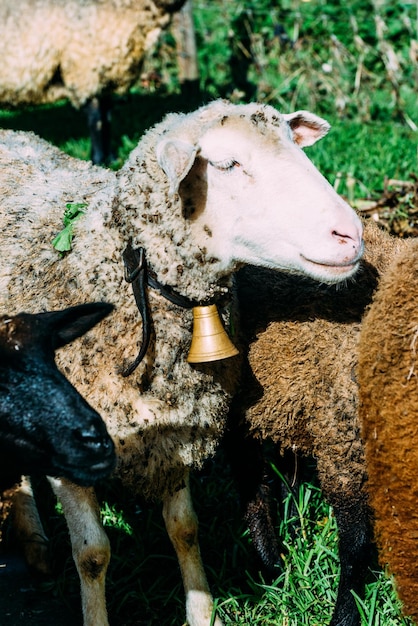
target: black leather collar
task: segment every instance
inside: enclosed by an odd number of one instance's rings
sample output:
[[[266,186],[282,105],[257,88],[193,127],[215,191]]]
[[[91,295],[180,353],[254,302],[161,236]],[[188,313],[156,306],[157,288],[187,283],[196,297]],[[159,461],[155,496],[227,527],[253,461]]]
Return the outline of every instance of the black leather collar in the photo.
[[[180,294],[170,287],[162,284],[158,281],[154,272],[147,267],[145,249],[141,247],[136,249],[132,248],[132,242],[129,242],[122,255],[125,269],[125,280],[132,285],[133,292],[138,309],[142,319],[142,340],[140,349],[136,358],[127,368],[122,371],[122,375],[125,377],[129,376],[138,366],[146,354],[150,342],[151,330],[151,319],[147,291],[147,286],[157,289],[161,294],[165,298],[174,304],[186,309],[191,309],[196,306],[203,306],[216,303],[221,299],[223,299],[224,295],[219,295],[215,298],[209,299],[205,301],[198,301],[192,300]]]

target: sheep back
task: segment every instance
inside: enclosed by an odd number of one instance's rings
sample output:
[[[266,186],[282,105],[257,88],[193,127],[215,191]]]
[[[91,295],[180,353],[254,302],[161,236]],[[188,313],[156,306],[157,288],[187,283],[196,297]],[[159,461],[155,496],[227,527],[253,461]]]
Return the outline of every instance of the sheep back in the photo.
[[[0,4],[0,20],[3,26],[0,42],[0,55],[3,61],[0,70],[0,101],[10,106],[47,103],[66,97],[78,108],[90,98],[108,91],[123,93],[138,79],[140,65],[147,50],[154,44],[163,28],[170,22],[170,10],[181,5],[178,1],[168,0],[159,2],[151,0],[44,0],[21,0],[17,3],[12,0],[3,0]]]
[[[364,235],[366,247],[364,260],[358,274],[345,285],[331,286],[316,283],[309,279],[252,268],[245,268],[239,273],[238,288],[243,325],[249,344],[247,378],[243,403],[246,410],[246,420],[251,431],[261,439],[272,438],[282,452],[289,450],[316,458],[322,487],[326,494],[339,492],[338,497],[357,496],[365,481],[364,457],[357,412],[358,406],[358,394],[356,377],[357,348],[361,319],[376,287],[379,273],[384,269],[397,243],[371,222],[366,222]]]
[[[364,320],[360,336],[359,361],[360,415],[365,443],[370,499],[374,511],[376,532],[382,564],[387,564],[394,575],[399,595],[403,602],[406,614],[418,620],[418,574],[417,551],[418,515],[417,511],[418,491],[417,471],[418,465],[418,362],[417,358],[418,322],[417,298],[418,294],[418,241],[409,240],[407,249],[397,255],[381,280],[380,287]]]

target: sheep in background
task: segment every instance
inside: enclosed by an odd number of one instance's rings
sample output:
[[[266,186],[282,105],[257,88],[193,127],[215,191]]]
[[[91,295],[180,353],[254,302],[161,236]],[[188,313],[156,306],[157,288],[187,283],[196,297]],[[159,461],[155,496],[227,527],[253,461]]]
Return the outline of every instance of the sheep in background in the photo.
[[[180,84],[182,96],[188,101],[196,101],[200,93],[199,74],[198,60],[195,27],[194,29],[192,0],[186,0],[182,8],[173,15],[172,26],[171,31],[176,42],[176,51],[178,67],[178,79]]]
[[[406,614],[418,622],[417,517],[418,483],[418,462],[417,458],[418,440],[417,338],[418,326],[418,240],[409,240],[402,252],[397,255],[382,278],[377,292],[363,322],[360,335],[358,376],[360,403],[359,411],[365,443],[365,453],[369,478],[368,489],[375,520],[376,537],[380,551],[380,560],[383,565],[388,563],[390,572],[394,574],[396,586]]]
[[[66,348],[62,363],[65,373],[104,418],[118,450],[117,474],[123,485],[134,493],[162,501],[165,524],[179,560],[186,594],[187,619],[190,626],[208,626],[213,604],[199,554],[196,517],[192,507],[188,478],[190,468],[198,468],[213,454],[224,431],[229,404],[236,390],[241,370],[237,358],[194,365],[187,362],[193,322],[192,305],[217,303],[227,327],[235,317],[232,278],[237,267],[249,262],[305,274],[326,282],[338,282],[356,272],[362,252],[362,225],[354,212],[334,191],[301,150],[324,135],[329,127],[325,121],[304,110],[284,116],[268,106],[258,104],[236,105],[218,100],[189,114],[171,114],[145,134],[120,171],[112,172],[69,157],[29,133],[0,132],[1,261],[0,282],[4,305],[34,308],[78,301],[88,295],[115,302],[116,310],[90,337]],[[110,553],[107,538],[96,516],[97,506],[92,493],[75,487],[67,481],[51,481],[62,504],[71,535],[74,557],[79,571],[85,625],[107,624],[104,584]],[[84,203],[86,213],[74,223],[73,249],[61,259],[50,243],[61,224],[63,209],[68,201]],[[134,294],[145,317],[142,325],[130,286],[124,281],[124,272],[134,285]],[[150,347],[132,362],[140,335]]]
[[[110,133],[110,93],[123,94],[138,80],[142,61],[146,52],[154,45],[162,30],[169,25],[172,13],[181,8],[185,0],[35,0],[0,0],[0,22],[3,26],[0,41],[0,102],[2,106],[12,107],[50,103],[66,98],[77,108],[85,107],[92,143],[91,159],[95,163],[107,163],[111,158]]]
[[[370,560],[371,522],[366,486],[366,466],[358,413],[358,389],[357,380],[358,346],[362,317],[378,284],[379,275],[384,274],[393,256],[407,244],[382,232],[373,222],[367,222],[364,233],[365,257],[354,279],[338,286],[320,285],[308,279],[290,275],[281,275],[264,269],[249,267],[243,268],[238,274],[238,292],[242,317],[241,322],[249,347],[248,355],[249,365],[238,404],[245,416],[239,425],[232,425],[227,438],[228,449],[240,490],[246,517],[255,546],[268,567],[277,558],[276,537],[270,526],[269,512],[266,506],[262,470],[257,466],[252,467],[249,458],[257,441],[273,440],[280,455],[288,453],[302,457],[313,457],[316,461],[320,484],[326,499],[333,507],[339,529],[340,579],[337,601],[331,622],[332,626],[353,626],[361,622],[352,591],[363,596],[366,572]],[[242,428],[247,435],[245,443],[237,444]]]
[[[13,316],[0,316],[0,490],[5,488],[20,480],[22,474],[62,476],[83,485],[90,485],[111,472],[115,463],[114,446],[99,415],[93,410],[57,368],[54,361],[54,351],[84,334],[111,312],[113,306],[103,303],[93,303],[53,312],[30,314],[23,313]]]

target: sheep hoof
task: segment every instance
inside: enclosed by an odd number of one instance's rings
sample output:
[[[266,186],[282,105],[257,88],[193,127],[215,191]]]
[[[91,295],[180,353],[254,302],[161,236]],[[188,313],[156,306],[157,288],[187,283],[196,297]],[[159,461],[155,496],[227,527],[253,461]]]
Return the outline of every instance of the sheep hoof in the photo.
[[[188,592],[186,605],[187,609],[187,623],[191,626],[223,626],[223,623],[217,616],[212,623],[213,606],[213,602],[212,598],[208,592],[194,590]]]

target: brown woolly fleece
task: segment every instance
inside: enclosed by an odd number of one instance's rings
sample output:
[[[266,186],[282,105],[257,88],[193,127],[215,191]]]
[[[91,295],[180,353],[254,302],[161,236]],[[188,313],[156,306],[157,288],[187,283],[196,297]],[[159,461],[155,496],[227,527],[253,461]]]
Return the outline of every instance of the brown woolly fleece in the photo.
[[[185,0],[18,0],[3,0],[0,4],[0,22],[2,26],[0,41],[0,101],[10,106],[53,102],[67,97],[75,107],[80,107],[89,99],[107,92],[123,93],[138,79],[140,66],[145,53],[156,41],[162,29],[169,24],[172,11],[180,9]]]
[[[370,499],[374,510],[376,531],[382,564],[389,564],[390,571],[394,574],[398,592],[404,606],[404,612],[418,621],[418,419],[418,361],[417,357],[418,321],[417,297],[418,293],[418,240],[409,240],[407,248],[398,254],[382,278],[379,289],[365,318],[360,335],[360,343],[358,375],[360,390],[360,414],[365,442],[369,482]]]
[[[250,430],[261,439],[270,438],[277,443],[281,451],[292,450],[303,456],[313,456],[317,461],[320,481],[327,500],[334,505],[349,501],[353,504],[365,498],[366,469],[358,416],[357,351],[361,319],[377,285],[378,275],[383,272],[393,255],[405,243],[390,237],[371,222],[367,222],[365,228],[366,253],[361,268],[354,278],[344,285],[333,286],[321,285],[308,279],[290,275],[282,275],[262,269],[248,267],[240,271],[238,285],[243,318],[242,322],[250,342],[247,378],[242,400],[246,408],[246,417]]]

